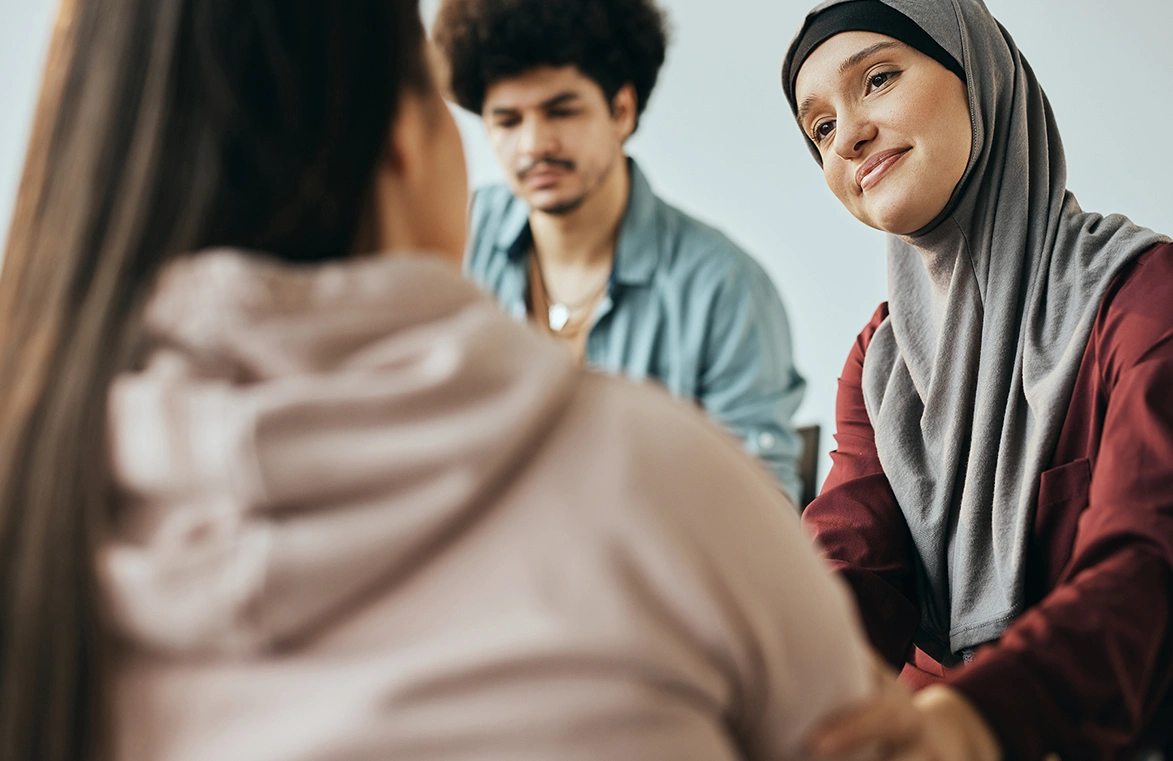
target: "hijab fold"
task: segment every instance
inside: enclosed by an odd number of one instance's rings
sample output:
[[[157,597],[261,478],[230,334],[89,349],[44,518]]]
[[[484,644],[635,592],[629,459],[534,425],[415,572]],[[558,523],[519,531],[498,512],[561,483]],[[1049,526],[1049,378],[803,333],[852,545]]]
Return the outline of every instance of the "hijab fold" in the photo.
[[[947,207],[933,224],[910,236],[888,236],[889,317],[876,330],[864,362],[864,394],[880,460],[909,527],[918,553],[919,647],[946,666],[956,665],[980,644],[997,639],[1024,608],[1025,564],[1040,476],[1050,463],[1098,308],[1114,277],[1131,259],[1166,239],[1123,218],[1084,212],[1067,189],[1064,151],[1048,100],[1015,43],[979,0],[882,0],[917,24],[958,61],[965,70],[974,142],[969,164]],[[830,0],[812,10],[804,27],[825,8],[854,0]],[[792,44],[785,72],[796,50]]]

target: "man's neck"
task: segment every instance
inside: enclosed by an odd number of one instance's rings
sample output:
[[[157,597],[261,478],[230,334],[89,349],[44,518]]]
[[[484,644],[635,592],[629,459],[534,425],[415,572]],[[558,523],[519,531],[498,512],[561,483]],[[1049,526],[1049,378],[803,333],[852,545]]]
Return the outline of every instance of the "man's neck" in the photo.
[[[544,267],[548,269],[590,270],[600,266],[609,266],[613,258],[619,229],[628,203],[631,181],[627,158],[621,155],[608,172],[601,185],[588,195],[580,207],[567,214],[553,215],[537,211],[530,214],[530,223],[534,246]]]

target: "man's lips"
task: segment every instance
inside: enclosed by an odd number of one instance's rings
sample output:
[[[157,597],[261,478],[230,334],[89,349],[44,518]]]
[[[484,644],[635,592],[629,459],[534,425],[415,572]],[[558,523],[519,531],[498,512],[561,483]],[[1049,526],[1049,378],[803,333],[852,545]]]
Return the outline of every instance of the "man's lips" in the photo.
[[[541,187],[555,183],[566,173],[562,170],[556,169],[544,169],[526,173],[523,180],[528,184]]]
[[[861,191],[866,191],[879,182],[886,174],[910,149],[906,148],[900,148],[883,151],[869,158],[857,171],[855,179]]]
[[[542,186],[557,182],[561,177],[573,170],[573,165],[568,161],[553,159],[539,161],[518,173],[520,180],[525,183]]]

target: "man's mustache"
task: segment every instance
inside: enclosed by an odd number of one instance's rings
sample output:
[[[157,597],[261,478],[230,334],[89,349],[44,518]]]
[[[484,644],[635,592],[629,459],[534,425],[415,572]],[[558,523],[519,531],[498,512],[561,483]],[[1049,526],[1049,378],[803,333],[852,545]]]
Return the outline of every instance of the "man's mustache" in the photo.
[[[568,171],[572,171],[576,168],[573,161],[566,159],[548,157],[537,160],[525,167],[517,171],[517,178],[524,181],[528,175],[535,171],[540,169],[559,168]]]

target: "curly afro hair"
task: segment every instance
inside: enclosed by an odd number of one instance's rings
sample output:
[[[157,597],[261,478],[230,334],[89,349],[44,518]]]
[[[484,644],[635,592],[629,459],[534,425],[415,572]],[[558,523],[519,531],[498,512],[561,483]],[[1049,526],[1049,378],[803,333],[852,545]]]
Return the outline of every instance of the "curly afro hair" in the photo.
[[[637,99],[637,116],[643,113],[665,58],[668,41],[667,16],[650,0],[443,0],[432,35],[449,62],[452,91],[460,106],[480,115],[488,88],[494,83],[541,66],[559,67],[572,65],[600,86],[609,103],[628,82],[634,87]]]

